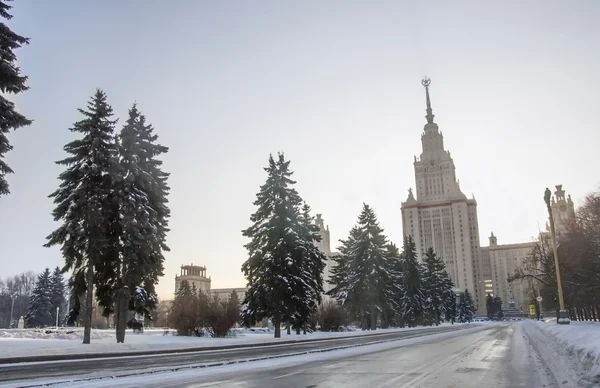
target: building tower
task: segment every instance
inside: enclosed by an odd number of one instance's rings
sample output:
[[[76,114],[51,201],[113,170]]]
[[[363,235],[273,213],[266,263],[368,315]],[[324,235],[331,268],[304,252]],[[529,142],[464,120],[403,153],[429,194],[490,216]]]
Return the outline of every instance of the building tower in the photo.
[[[565,192],[562,188],[562,185],[556,185],[554,195],[551,199],[551,204],[552,214],[555,224],[557,239],[560,240],[566,232],[569,225],[575,218],[575,214],[574,205],[570,194],[565,198]]]
[[[323,274],[323,286],[324,292],[328,292],[332,287],[329,281],[331,276],[331,272],[332,268],[336,265],[334,258],[339,257],[341,253],[337,252],[332,252],[330,246],[330,235],[329,226],[324,226],[324,221],[321,214],[316,214],[315,224],[319,229],[319,233],[321,237],[321,241],[317,243],[318,248],[324,253],[327,259]],[[324,302],[330,300],[330,297],[326,295],[322,295]]]
[[[406,200],[401,206],[404,235],[409,235],[414,238],[418,254],[421,259],[428,248],[433,247],[437,255],[445,262],[447,270],[456,288],[463,290],[469,288],[475,299],[479,299],[477,275],[480,271],[478,257],[480,248],[476,200],[467,198],[462,192],[456,176],[455,166],[449,151],[444,149],[443,136],[434,120],[429,90],[430,80],[426,78],[422,81],[426,94],[426,123],[421,137],[422,151],[419,158],[414,158],[416,189],[416,199],[411,188]]]

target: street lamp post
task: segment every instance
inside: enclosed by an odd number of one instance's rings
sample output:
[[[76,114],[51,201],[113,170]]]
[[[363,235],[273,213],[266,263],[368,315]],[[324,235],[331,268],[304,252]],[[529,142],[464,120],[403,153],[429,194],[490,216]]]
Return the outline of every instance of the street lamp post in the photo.
[[[12,328],[13,317],[14,307],[14,303],[17,296],[14,292],[11,296],[11,301],[12,299],[11,306],[10,319],[9,324],[9,328]]]
[[[551,192],[549,188],[546,188],[544,198],[549,216],[550,229],[551,235],[551,240],[552,246],[555,265],[556,277],[558,291],[559,303],[559,316],[556,323],[562,324],[560,323],[569,324],[571,320],[568,318],[568,314],[565,308],[561,277],[558,257],[558,253],[556,241],[555,226],[550,200],[551,196]]]

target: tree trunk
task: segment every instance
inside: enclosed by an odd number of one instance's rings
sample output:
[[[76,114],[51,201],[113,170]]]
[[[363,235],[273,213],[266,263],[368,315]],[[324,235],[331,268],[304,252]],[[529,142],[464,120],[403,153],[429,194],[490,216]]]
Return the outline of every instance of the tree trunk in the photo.
[[[115,304],[115,321],[116,335],[117,343],[124,343],[127,321],[127,314],[130,295],[129,294],[129,290],[127,286],[122,286],[117,292]]]
[[[86,298],[85,303],[84,326],[84,331],[83,344],[90,344],[91,338],[91,324],[92,320],[93,298],[93,285],[94,271],[92,259],[88,257],[88,265],[86,273]]]
[[[371,308],[371,325],[370,325],[371,330],[376,330],[377,315],[375,311],[375,307],[373,305]]]
[[[279,317],[274,317],[273,321],[274,329],[274,338],[280,338],[281,336],[281,323]]]
[[[297,326],[296,329],[296,335],[300,335],[301,328],[299,327],[301,326]]]

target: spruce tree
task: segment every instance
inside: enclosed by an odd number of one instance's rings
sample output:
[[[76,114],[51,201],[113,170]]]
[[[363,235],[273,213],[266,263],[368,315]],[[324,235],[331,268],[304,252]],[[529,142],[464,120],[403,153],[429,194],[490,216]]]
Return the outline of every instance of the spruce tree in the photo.
[[[467,309],[468,314],[467,319],[468,317],[468,322],[472,321],[475,315],[476,311],[476,307],[473,299],[471,294],[468,289],[465,289],[465,300],[468,311]]]
[[[292,322],[293,326],[298,331],[308,325],[311,315],[315,313],[322,300],[323,286],[323,273],[326,263],[326,257],[323,252],[319,249],[317,244],[321,239],[318,226],[314,222],[314,218],[310,214],[311,208],[304,202],[299,215],[299,223],[301,236],[300,243],[295,254],[295,264],[294,268],[298,271],[295,275],[303,281],[298,283],[296,288],[298,293],[296,303],[294,317]]]
[[[97,296],[100,301],[107,301],[112,295],[106,295],[110,288],[107,284],[113,275],[106,273],[108,269],[114,272],[114,264],[118,259],[114,252],[115,239],[110,232],[115,219],[114,208],[116,195],[114,178],[116,170],[116,158],[117,150],[114,137],[114,128],[116,121],[112,119],[112,109],[108,103],[104,92],[97,90],[85,109],[78,109],[84,118],[74,124],[70,131],[79,133],[81,137],[65,145],[64,149],[70,156],[56,163],[67,167],[59,176],[61,182],[58,189],[50,195],[56,205],[53,214],[55,221],[62,221],[61,225],[47,237],[46,247],[60,245],[65,261],[64,271],[73,271],[74,276],[81,276],[85,270],[84,283],[76,282],[75,294],[79,295],[85,291],[86,295],[84,306],[84,344],[90,343],[93,296],[93,286],[96,280],[104,287],[98,287]],[[94,276],[95,272],[100,275],[98,279]]]
[[[404,244],[402,256],[403,279],[404,281],[402,298],[400,301],[400,313],[404,322],[410,327],[414,327],[421,323],[425,307],[425,295],[421,280],[421,276],[423,271],[417,257],[415,244],[412,235],[404,238]]]
[[[123,342],[126,328],[122,316],[126,315],[128,309],[135,311],[137,315],[151,319],[151,311],[156,308],[157,298],[155,287],[159,277],[163,275],[164,250],[169,250],[165,243],[169,212],[166,206],[166,197],[168,190],[166,183],[167,175],[160,170],[160,162],[155,157],[166,152],[167,148],[154,143],[157,138],[150,125],[146,125],[145,120],[135,105],[129,111],[129,117],[118,137],[119,165],[117,176],[119,224],[115,229],[120,238],[120,251],[115,284],[119,308],[115,312],[117,342]],[[137,325],[132,320],[129,325]]]
[[[0,91],[3,93],[0,96],[0,197],[9,194],[9,185],[6,179],[6,175],[14,172],[5,162],[4,159],[7,152],[13,149],[9,141],[7,136],[10,130],[15,130],[21,127],[30,125],[32,121],[16,111],[14,103],[5,98],[5,94],[12,94],[16,95],[29,89],[26,85],[28,77],[21,75],[20,69],[17,65],[17,58],[14,51],[24,45],[29,43],[29,39],[21,36],[13,32],[4,22],[0,22]],[[0,0],[0,17],[8,20],[12,19],[12,15],[8,11],[13,7],[6,3],[12,0]]]
[[[400,311],[400,302],[404,291],[404,281],[401,255],[397,246],[393,243],[389,243],[386,247],[387,257],[388,273],[390,274],[387,287],[391,296],[391,302],[383,313],[382,322],[382,327],[386,327],[390,325],[402,326],[403,325],[400,319],[397,319],[397,311]]]
[[[52,293],[51,274],[49,268],[46,268],[38,277],[36,284],[32,292],[29,303],[28,310],[25,320],[29,328],[43,327],[52,325],[53,319],[52,308],[53,310],[52,299]]]
[[[241,233],[252,240],[245,246],[248,251],[248,259],[242,264],[242,270],[247,280],[248,289],[244,302],[246,306],[242,313],[242,320],[245,325],[251,325],[265,318],[270,318],[275,326],[275,338],[280,337],[280,324],[304,321],[322,290],[322,273],[316,274],[321,264],[317,263],[322,256],[318,256],[309,245],[317,241],[313,231],[307,231],[306,222],[302,220],[302,199],[293,187],[296,182],[291,179],[292,173],[289,168],[289,161],[285,160],[284,155],[280,153],[276,162],[270,155],[269,166],[264,170],[269,174],[266,183],[262,185],[254,203],[258,208],[250,218],[252,225]],[[309,280],[310,276],[317,276],[317,279]]]
[[[445,315],[447,297],[454,297],[452,292],[453,284],[448,274],[445,269],[445,265],[443,261],[435,255],[433,248],[429,248],[425,256],[423,267],[423,282],[426,299],[426,313],[428,321],[438,326]]]
[[[62,323],[62,317],[66,315],[66,313],[64,310],[66,307],[65,288],[65,284],[62,272],[60,267],[56,267],[52,273],[50,280],[50,287],[52,310],[52,314],[56,322],[57,315],[57,308],[59,313],[58,320],[59,324]]]
[[[462,323],[472,322],[474,316],[475,310],[474,302],[468,289],[465,289],[463,293],[462,292],[459,298],[458,309],[458,321]]]
[[[393,301],[393,295],[389,286],[393,277],[389,270],[387,244],[387,239],[378,223],[375,213],[367,204],[363,204],[363,208],[359,216],[357,226],[352,229],[347,240],[343,240],[340,248],[343,258],[338,263],[343,262],[345,267],[339,267],[334,272],[331,280],[333,287],[330,292],[355,318],[361,321],[363,329],[375,330],[378,318],[385,311],[390,311]]]

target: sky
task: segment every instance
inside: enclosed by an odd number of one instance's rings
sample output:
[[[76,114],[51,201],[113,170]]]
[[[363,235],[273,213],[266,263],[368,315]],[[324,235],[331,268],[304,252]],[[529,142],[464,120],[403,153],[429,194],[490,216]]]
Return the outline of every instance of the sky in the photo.
[[[364,201],[373,207],[390,240],[402,244],[401,206],[414,182],[413,158],[421,152],[420,138],[425,122],[425,95],[420,79],[429,76],[433,112],[455,163],[463,192],[477,199],[481,244],[486,246],[492,230],[501,244],[531,241],[545,222],[544,189],[560,183],[579,205],[587,193],[599,190],[600,140],[597,110],[600,105],[600,2],[544,0],[491,2],[473,1],[206,1],[108,0],[100,2],[19,0],[12,3],[14,18],[6,23],[17,33],[31,38],[31,44],[17,51],[19,63],[31,89],[16,98],[18,110],[35,122],[9,135],[14,148],[5,159],[16,173],[8,177],[12,194],[0,199],[0,277],[63,264],[59,248],[43,248],[46,236],[59,225],[50,216],[54,205],[48,195],[57,188],[61,167],[53,163],[66,157],[62,147],[75,136],[68,130],[97,87],[104,90],[121,124],[134,101],[154,126],[162,144],[171,149],[164,159],[164,169],[171,174],[171,217],[164,276],[158,285],[159,297],[169,298],[174,290],[174,278],[182,264],[206,265],[214,288],[245,286],[240,268],[247,255],[241,230],[248,227],[257,190],[264,181],[268,154],[283,151],[290,160],[299,193],[330,227],[333,248],[355,223]]]

